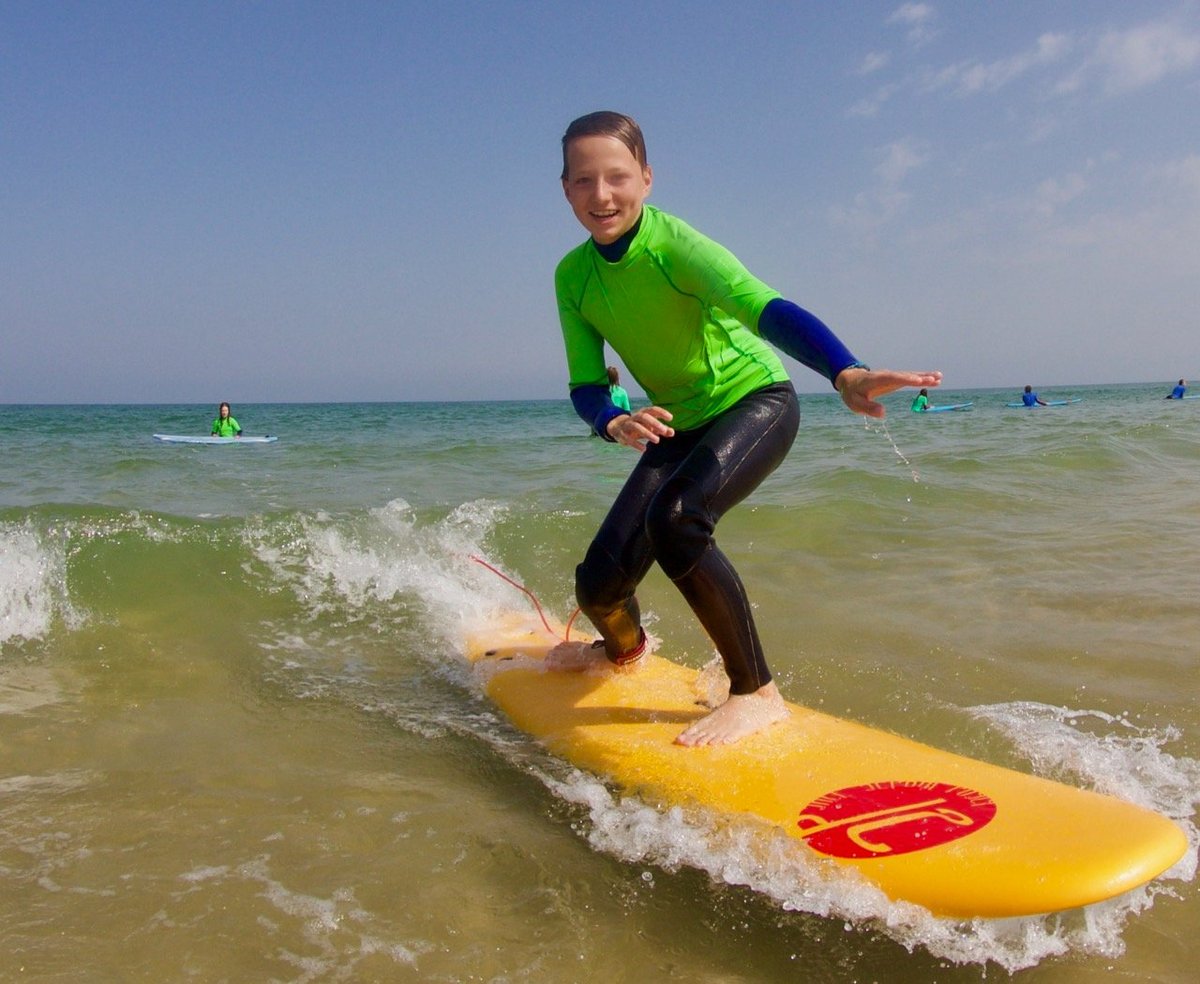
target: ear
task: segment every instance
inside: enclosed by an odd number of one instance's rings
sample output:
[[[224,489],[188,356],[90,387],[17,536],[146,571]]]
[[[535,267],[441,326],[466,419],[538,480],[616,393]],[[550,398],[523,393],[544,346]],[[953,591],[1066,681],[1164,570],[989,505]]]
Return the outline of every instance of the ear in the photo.
[[[568,182],[567,178],[562,178],[561,181],[562,186],[564,195],[569,202],[570,196],[568,186]]]
[[[643,175],[646,186],[646,195],[648,196],[652,188],[653,180],[653,172],[651,167],[648,163],[643,169]]]

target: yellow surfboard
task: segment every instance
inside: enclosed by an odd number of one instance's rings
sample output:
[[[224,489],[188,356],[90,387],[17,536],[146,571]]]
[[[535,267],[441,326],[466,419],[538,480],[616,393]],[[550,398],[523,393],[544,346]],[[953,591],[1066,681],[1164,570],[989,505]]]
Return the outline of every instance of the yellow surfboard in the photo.
[[[548,672],[539,662],[559,638],[523,617],[511,617],[468,642],[467,655],[477,669],[487,694],[519,728],[541,740],[551,752],[657,806],[696,805],[726,815],[753,815],[805,843],[817,855],[854,868],[893,899],[914,902],[943,917],[1016,917],[1071,909],[1111,898],[1153,879],[1182,857],[1188,845],[1182,829],[1165,817],[1123,801],[932,748],[901,737],[791,704],[790,718],[731,747],[685,748],[672,743],[681,730],[706,712],[697,702],[697,671],[649,654],[634,672]]]

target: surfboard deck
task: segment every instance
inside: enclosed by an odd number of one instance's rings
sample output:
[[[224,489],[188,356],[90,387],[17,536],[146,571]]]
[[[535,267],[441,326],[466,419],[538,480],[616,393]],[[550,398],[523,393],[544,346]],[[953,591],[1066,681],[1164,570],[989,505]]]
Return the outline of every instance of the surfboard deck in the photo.
[[[1084,398],[1080,397],[1063,400],[1054,400],[1046,401],[1042,404],[1037,404],[1027,405],[1022,402],[1009,402],[1004,405],[1009,408],[1034,409],[1041,407],[1060,407],[1082,402]]]
[[[195,444],[218,445],[265,443],[273,443],[279,439],[274,436],[256,436],[226,437],[191,435],[180,435],[160,434],[156,433],[153,437],[162,442]]]
[[[706,712],[697,702],[697,671],[649,653],[634,671],[547,671],[540,662],[559,639],[527,617],[507,616],[488,631],[468,639],[466,651],[487,694],[518,728],[539,739],[551,752],[658,807],[695,805],[720,814],[753,816],[802,841],[819,856],[854,868],[893,899],[920,904],[938,916],[999,918],[1042,914],[1080,907],[1122,894],[1156,877],[1182,857],[1188,845],[1183,831],[1167,818],[1124,801],[972,759],[790,703],[791,717],[730,747],[685,748],[673,743],[680,731]]]
[[[963,403],[944,405],[940,405],[927,407],[925,412],[936,412],[959,411],[969,410],[974,406],[973,401]]]

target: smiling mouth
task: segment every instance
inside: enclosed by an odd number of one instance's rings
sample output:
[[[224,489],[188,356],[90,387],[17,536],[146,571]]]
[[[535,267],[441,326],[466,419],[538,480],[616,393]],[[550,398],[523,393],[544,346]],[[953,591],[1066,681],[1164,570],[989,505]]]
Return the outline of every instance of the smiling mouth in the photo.
[[[592,217],[598,220],[605,220],[617,217],[619,213],[616,209],[611,211],[599,212],[591,212]]]

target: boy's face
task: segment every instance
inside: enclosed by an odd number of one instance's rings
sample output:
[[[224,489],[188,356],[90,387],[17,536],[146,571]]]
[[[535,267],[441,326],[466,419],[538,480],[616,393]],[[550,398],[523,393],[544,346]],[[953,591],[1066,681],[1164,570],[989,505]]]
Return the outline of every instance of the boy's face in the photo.
[[[576,217],[596,242],[605,245],[616,241],[636,223],[643,205],[651,190],[652,172],[650,167],[641,165],[626,146],[615,137],[593,135],[574,139],[567,147],[567,177],[563,181],[564,192]]]

